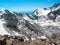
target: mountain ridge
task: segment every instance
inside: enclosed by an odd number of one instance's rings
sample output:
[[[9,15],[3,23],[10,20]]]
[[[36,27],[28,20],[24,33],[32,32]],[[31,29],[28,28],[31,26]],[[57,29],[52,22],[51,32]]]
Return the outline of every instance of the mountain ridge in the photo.
[[[60,22],[59,22],[59,19],[60,17],[59,16],[60,16],[60,13],[59,13],[60,12],[60,7],[59,7],[60,5],[55,8],[53,7],[52,9],[44,9],[43,8],[41,9],[41,8],[38,8],[38,9],[34,10],[32,14],[22,14],[23,13],[11,12],[8,10],[7,9],[4,9],[4,11],[0,11],[0,21],[2,21],[0,22],[1,25],[2,25],[0,28],[0,29],[2,28],[4,28],[2,29],[3,31],[0,30],[0,32],[3,32],[4,30],[7,31],[7,33],[9,33],[9,35],[12,35],[12,36],[23,36],[25,40],[26,39],[26,40],[29,40],[30,39],[30,40],[35,40],[36,38],[40,38],[41,36],[47,37],[47,38],[50,37],[53,33],[59,33],[60,32]],[[4,22],[4,21],[7,23],[4,23],[4,25],[5,27],[3,27],[3,24],[1,24],[2,22]],[[55,4],[58,5],[58,4]],[[5,28],[5,27],[7,27]],[[3,33],[2,33],[4,35]],[[8,30],[7,30],[8,29]],[[7,35],[8,35],[8,34]]]

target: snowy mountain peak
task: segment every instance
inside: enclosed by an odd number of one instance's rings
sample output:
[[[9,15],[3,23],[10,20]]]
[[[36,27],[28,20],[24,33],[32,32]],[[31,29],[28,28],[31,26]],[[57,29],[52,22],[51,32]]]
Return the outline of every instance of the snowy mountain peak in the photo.
[[[60,7],[60,3],[55,3],[51,8],[50,6],[51,11],[54,11],[59,9]]]
[[[6,14],[10,13],[9,12],[7,9],[3,8],[0,10],[0,15]]]
[[[36,16],[46,15],[51,11],[47,9],[48,10],[46,10],[42,8],[39,8],[35,10],[33,14],[38,15]]]

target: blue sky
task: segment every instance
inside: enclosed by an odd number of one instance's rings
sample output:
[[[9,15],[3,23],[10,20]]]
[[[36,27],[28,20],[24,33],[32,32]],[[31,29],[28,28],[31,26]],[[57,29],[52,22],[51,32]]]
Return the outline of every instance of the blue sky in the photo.
[[[0,9],[3,8],[5,8],[12,11],[19,11],[17,12],[22,11],[31,11],[37,8],[42,8],[46,7],[46,8],[51,6],[55,3],[56,3],[60,2],[60,0],[0,0]]]

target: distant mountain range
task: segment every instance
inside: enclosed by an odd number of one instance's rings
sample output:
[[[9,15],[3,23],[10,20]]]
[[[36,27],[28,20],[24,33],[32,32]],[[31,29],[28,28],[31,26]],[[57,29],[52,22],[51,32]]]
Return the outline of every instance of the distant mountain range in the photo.
[[[36,38],[41,38],[41,36],[47,37],[49,39],[51,35],[54,33],[57,33],[60,34],[60,3],[57,3],[53,5],[52,7],[49,8],[39,8],[35,10],[32,13],[31,12],[27,12],[27,13],[23,12],[21,13],[21,12],[20,13],[17,13],[17,12],[10,12],[9,10],[6,9],[0,11],[0,28],[1,30],[0,30],[0,35],[11,35],[11,36],[20,36],[23,37],[25,40],[28,40],[31,39],[31,40],[35,40]],[[23,13],[23,14],[22,13]]]
[[[33,11],[23,11],[19,13],[26,14],[32,14]]]

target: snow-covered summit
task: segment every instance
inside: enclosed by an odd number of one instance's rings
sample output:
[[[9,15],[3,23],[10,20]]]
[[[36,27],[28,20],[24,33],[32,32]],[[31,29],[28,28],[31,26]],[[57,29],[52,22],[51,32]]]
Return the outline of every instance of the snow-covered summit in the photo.
[[[48,9],[46,10],[42,8],[39,8],[37,9],[32,13],[38,16],[45,15],[46,15],[51,11]]]
[[[10,13],[9,10],[8,10],[4,8],[0,9],[0,15],[6,14]]]

